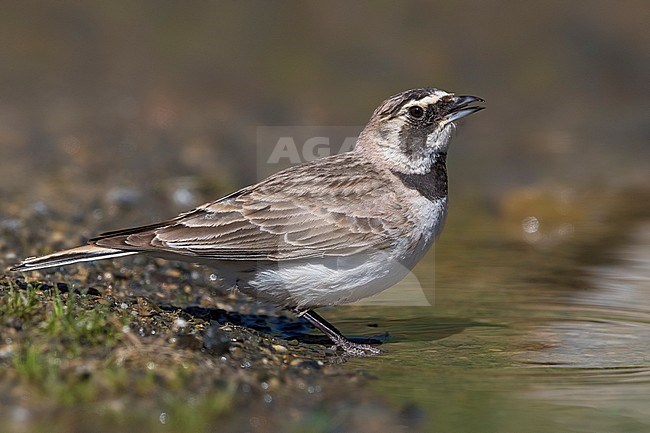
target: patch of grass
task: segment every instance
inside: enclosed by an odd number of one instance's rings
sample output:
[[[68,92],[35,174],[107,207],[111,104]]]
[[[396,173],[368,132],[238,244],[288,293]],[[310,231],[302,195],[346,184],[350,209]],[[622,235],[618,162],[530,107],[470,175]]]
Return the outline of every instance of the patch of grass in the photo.
[[[5,279],[0,282],[0,333],[3,337],[0,347],[5,355],[0,361],[3,368],[0,377],[13,377],[23,383],[25,387],[47,396],[49,400],[67,404],[92,400],[98,395],[89,384],[92,373],[100,365],[105,363],[107,356],[124,338],[124,329],[128,329],[128,317],[103,299],[93,296],[80,295],[73,292],[63,293],[57,288],[35,284],[26,284]]]
[[[19,377],[34,383],[45,383],[48,379],[48,377],[52,370],[52,366],[47,354],[27,342],[18,351],[13,354],[12,363]]]
[[[314,432],[325,431],[327,418],[338,410],[338,385],[335,399],[322,393],[307,395],[306,386],[322,376],[320,369],[295,368],[292,361],[314,354],[310,348],[294,347],[276,352],[274,348],[280,343],[271,337],[233,325],[220,328],[230,343],[226,351],[216,354],[204,349],[205,329],[218,324],[175,308],[160,308],[153,297],[125,295],[123,290],[106,290],[103,296],[76,292],[68,285],[62,283],[52,286],[0,277],[0,395],[5,396],[0,407],[0,431],[46,431],[54,433],[73,431],[93,431],[98,433],[119,431],[204,432],[241,430],[241,426],[259,425],[262,431],[290,431],[315,414]],[[331,401],[330,409],[322,409],[322,401]]]
[[[55,287],[48,309],[48,313],[41,327],[52,337],[59,337],[66,350],[73,355],[79,354],[84,346],[93,346],[110,345],[118,343],[123,334],[123,329],[127,324],[125,315],[116,315],[119,310],[111,310],[103,299],[94,299],[89,301],[94,305],[87,305],[89,300],[73,292],[62,294]]]
[[[230,386],[205,387],[191,359],[195,354],[175,350],[167,344],[174,331],[167,324],[174,323],[175,317],[161,317],[152,313],[138,314],[144,303],[139,299],[115,299],[109,296],[97,296],[62,290],[67,285],[51,286],[0,278],[0,394],[11,393],[17,400],[29,401],[35,411],[55,411],[59,420],[73,429],[79,423],[90,425],[90,420],[64,415],[76,413],[78,407],[95,408],[92,412],[99,412],[108,426],[110,419],[124,419],[127,413],[131,423],[169,431],[209,431],[216,421],[230,411],[233,405],[234,389]],[[6,427],[0,419],[0,431]]]
[[[0,297],[0,318],[4,320],[21,321],[28,320],[37,312],[41,305],[37,295],[37,288],[30,284],[27,284],[24,290],[19,288],[17,284],[13,281],[7,281],[3,288],[5,289]]]

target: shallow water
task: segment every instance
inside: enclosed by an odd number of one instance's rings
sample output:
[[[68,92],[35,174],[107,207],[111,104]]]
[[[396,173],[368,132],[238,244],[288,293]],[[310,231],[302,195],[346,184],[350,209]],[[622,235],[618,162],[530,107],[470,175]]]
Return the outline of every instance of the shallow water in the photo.
[[[372,387],[399,404],[413,404],[421,409],[422,423],[426,431],[604,431],[644,432],[650,429],[650,241],[650,224],[644,223],[631,232],[629,243],[613,248],[606,264],[583,266],[564,257],[560,251],[527,251],[515,243],[493,247],[503,233],[490,233],[479,224],[473,228],[483,234],[467,254],[468,260],[458,263],[465,245],[456,245],[453,233],[439,244],[437,250],[414,270],[429,300],[435,300],[432,307],[348,307],[326,312],[347,334],[373,336],[387,331],[389,337],[383,346],[388,352],[379,357],[352,359],[345,368],[365,370],[373,377]],[[566,263],[573,263],[573,273]]]

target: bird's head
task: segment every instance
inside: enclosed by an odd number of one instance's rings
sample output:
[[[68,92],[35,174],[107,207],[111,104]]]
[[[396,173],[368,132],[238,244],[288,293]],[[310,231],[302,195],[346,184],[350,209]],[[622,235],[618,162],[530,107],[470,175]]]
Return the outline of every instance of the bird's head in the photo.
[[[447,151],[448,143],[457,120],[481,110],[486,107],[469,105],[478,102],[485,102],[480,98],[473,96],[458,96],[439,89],[429,88],[420,88],[402,92],[387,99],[377,108],[359,138],[356,148],[361,151],[369,152],[389,165],[391,169],[407,174],[424,174],[428,172],[437,158],[445,158]]]

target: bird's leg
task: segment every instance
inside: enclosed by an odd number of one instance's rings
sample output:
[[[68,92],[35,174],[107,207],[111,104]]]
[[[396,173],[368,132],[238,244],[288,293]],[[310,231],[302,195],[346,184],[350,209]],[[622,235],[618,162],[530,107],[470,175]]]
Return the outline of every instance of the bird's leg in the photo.
[[[349,340],[331,324],[311,309],[303,309],[295,308],[291,310],[299,316],[297,317],[303,317],[311,324],[322,332],[334,342],[335,347],[340,348],[349,355],[362,356],[378,354],[382,352],[381,350],[373,346],[366,344],[361,344],[355,343]]]

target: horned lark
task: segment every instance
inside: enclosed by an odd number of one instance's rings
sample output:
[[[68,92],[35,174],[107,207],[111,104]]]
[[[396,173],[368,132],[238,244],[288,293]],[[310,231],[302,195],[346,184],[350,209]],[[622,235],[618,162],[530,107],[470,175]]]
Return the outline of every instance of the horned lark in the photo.
[[[361,355],[379,353],[377,347],[350,342],[334,327],[312,310],[317,307],[349,303],[381,292],[401,280],[425,254],[442,230],[447,210],[447,184],[446,159],[449,141],[456,121],[485,107],[469,105],[484,100],[473,96],[458,96],[435,88],[420,88],[406,91],[388,98],[374,112],[352,151],[305,163],[279,172],[266,179],[164,222],[104,233],[90,240],[87,245],[24,261],[11,270],[25,271],[138,254],[195,262],[215,267],[227,283],[256,298],[293,311],[326,334],[337,347],[351,354]]]

